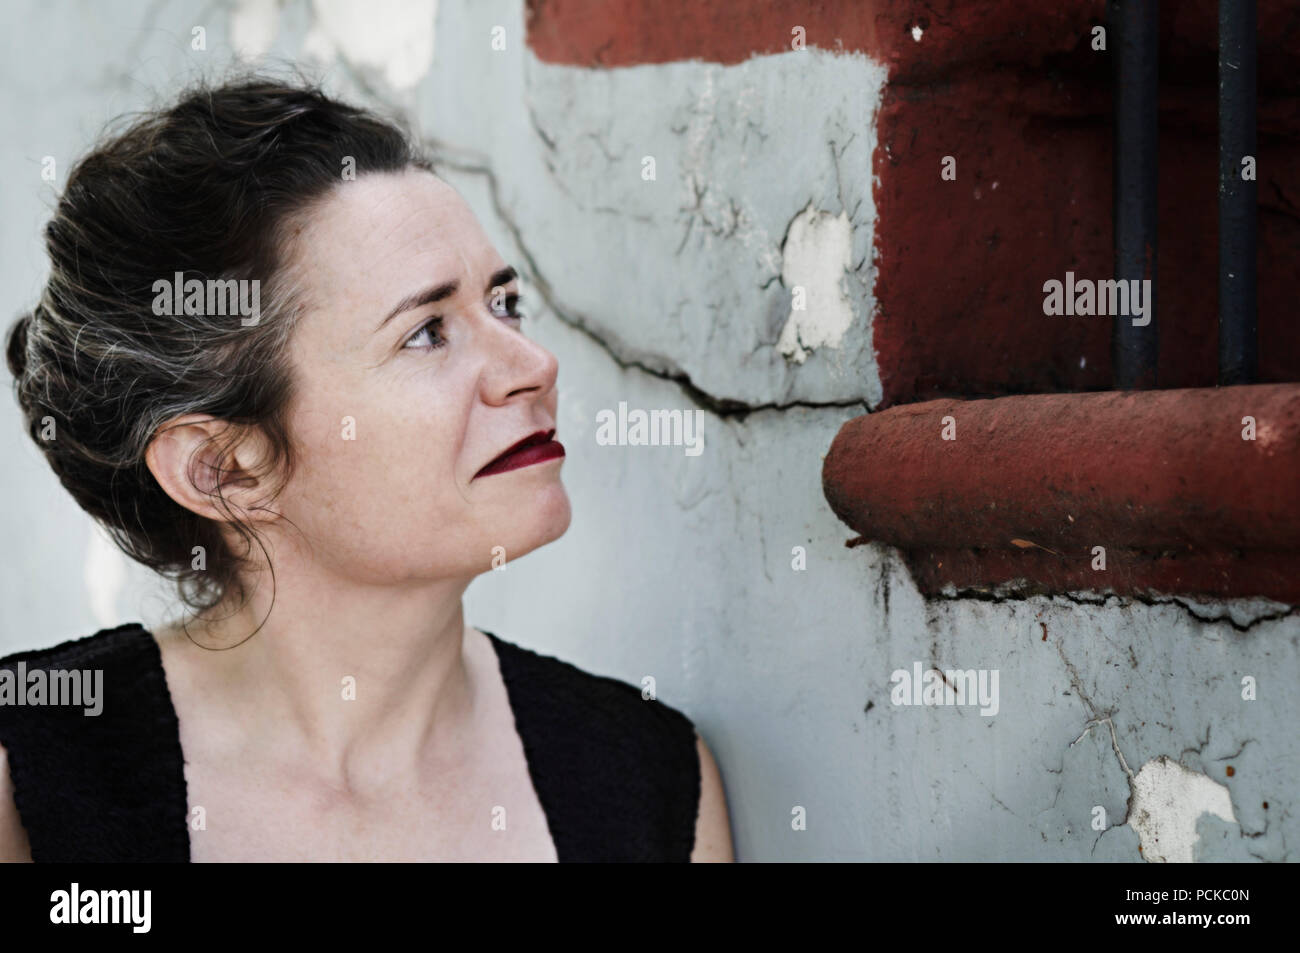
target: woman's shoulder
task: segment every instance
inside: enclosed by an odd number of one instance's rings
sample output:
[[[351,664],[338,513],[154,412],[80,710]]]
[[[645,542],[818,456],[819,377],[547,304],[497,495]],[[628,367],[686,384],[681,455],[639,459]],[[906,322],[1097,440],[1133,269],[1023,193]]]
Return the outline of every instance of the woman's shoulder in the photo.
[[[139,622],[132,622],[69,639],[49,647],[22,650],[0,657],[0,743],[26,741],[29,745],[58,739],[60,750],[75,751],[83,739],[98,739],[109,731],[120,737],[135,721],[152,728],[164,723],[171,706],[157,642]]]
[[[0,657],[0,743],[7,733],[20,729],[30,732],[59,725],[67,719],[88,716],[112,723],[139,709],[139,703],[160,692],[164,678],[156,642],[139,622],[135,622],[98,630],[92,634],[73,638],[48,647],[22,650]],[[110,693],[113,697],[112,711],[106,710],[105,701]]]
[[[0,744],[5,748],[13,794],[36,860],[115,860],[186,859],[187,853],[183,767],[176,717],[170,701],[156,641],[140,623],[128,623],[45,648],[22,651],[0,658]]]
[[[150,648],[157,645],[139,622],[132,622],[113,627],[100,629],[91,634],[71,638],[49,647],[19,650],[0,657],[0,668],[14,670],[20,667],[26,671],[65,669],[108,663],[118,663],[133,658],[150,659]]]

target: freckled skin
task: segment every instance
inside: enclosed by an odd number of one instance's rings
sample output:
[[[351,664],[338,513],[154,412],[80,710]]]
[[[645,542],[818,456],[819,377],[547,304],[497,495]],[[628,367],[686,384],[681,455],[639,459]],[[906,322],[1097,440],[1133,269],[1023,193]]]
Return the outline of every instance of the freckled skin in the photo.
[[[502,546],[511,560],[563,534],[571,516],[557,461],[474,481],[475,472],[508,446],[535,430],[553,427],[557,408],[555,357],[521,333],[521,321],[502,317],[483,287],[491,275],[507,264],[493,248],[470,210],[452,188],[429,173],[409,172],[399,176],[371,175],[346,183],[309,223],[301,242],[312,251],[299,262],[313,304],[291,340],[292,362],[302,373],[289,424],[305,463],[276,505],[318,545],[315,557],[351,577],[394,583],[490,570],[492,546]],[[455,297],[405,312],[374,333],[383,316],[407,293],[453,278],[461,280]],[[433,315],[443,315],[443,348],[429,349],[427,335],[403,351],[401,343]],[[344,417],[355,418],[356,440],[343,440]],[[517,293],[517,281],[504,288]]]

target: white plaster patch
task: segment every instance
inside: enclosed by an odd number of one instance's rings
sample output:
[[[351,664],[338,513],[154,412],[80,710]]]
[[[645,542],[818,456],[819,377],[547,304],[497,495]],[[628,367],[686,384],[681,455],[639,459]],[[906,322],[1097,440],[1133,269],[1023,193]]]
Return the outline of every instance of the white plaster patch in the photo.
[[[404,90],[415,86],[432,66],[437,0],[370,0],[366,3],[357,3],[352,0],[313,0],[314,24],[304,43],[303,55],[328,63],[339,54],[354,65],[379,70],[393,89]]]
[[[120,625],[117,609],[118,598],[126,581],[126,558],[98,524],[92,524],[86,550],[83,571],[83,582],[93,616],[101,629]]]
[[[255,60],[263,56],[271,49],[277,32],[279,7],[278,0],[238,0],[231,14],[230,31],[232,45],[239,57],[246,60]]]
[[[1192,863],[1194,846],[1199,839],[1195,825],[1202,814],[1209,813],[1228,822],[1236,823],[1228,789],[1205,775],[1190,770],[1164,755],[1145,763],[1132,780],[1132,801],[1128,823],[1138,834],[1144,858],[1150,862]]]
[[[853,310],[844,280],[851,263],[853,230],[847,213],[843,211],[837,216],[814,208],[811,203],[791,222],[785,245],[782,266],[783,285],[792,290],[792,308],[778,340],[778,349],[790,360],[802,364],[813,350],[819,347],[838,348],[853,319]],[[804,291],[803,309],[799,310],[798,289]]]

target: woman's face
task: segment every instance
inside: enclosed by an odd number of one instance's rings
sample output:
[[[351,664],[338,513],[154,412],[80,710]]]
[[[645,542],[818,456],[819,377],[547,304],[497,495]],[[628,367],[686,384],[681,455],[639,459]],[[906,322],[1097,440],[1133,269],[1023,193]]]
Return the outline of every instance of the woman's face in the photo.
[[[311,217],[298,239],[295,256],[306,305],[289,347],[296,388],[288,419],[297,457],[292,477],[274,506],[311,544],[312,558],[352,581],[383,584],[415,583],[435,578],[472,576],[491,568],[496,546],[509,561],[561,536],[570,524],[570,503],[560,478],[563,457],[482,476],[480,470],[509,447],[538,431],[554,431],[557,417],[557,358],[525,335],[513,306],[520,288],[466,204],[451,187],[429,172],[412,170],[399,174],[369,174],[341,184]],[[425,292],[450,284],[438,300],[421,302]]]

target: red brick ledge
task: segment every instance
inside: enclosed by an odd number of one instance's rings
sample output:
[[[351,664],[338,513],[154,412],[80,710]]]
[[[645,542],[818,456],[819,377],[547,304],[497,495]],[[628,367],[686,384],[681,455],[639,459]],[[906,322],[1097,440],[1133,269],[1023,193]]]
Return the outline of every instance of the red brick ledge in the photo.
[[[1300,384],[1271,384],[1242,387],[1020,396],[968,401],[948,399],[899,406],[848,421],[836,436],[823,464],[823,491],[835,514],[864,538],[900,547],[922,592],[935,596],[951,585],[959,589],[1008,587],[1032,592],[1109,591],[1127,595],[1180,594],[1224,597],[1262,596],[1290,603],[1300,602]],[[1243,417],[1255,418],[1255,440],[1243,439]],[[1106,570],[1094,570],[1094,546],[1105,548]],[[956,440],[942,439],[946,416],[955,422]]]

